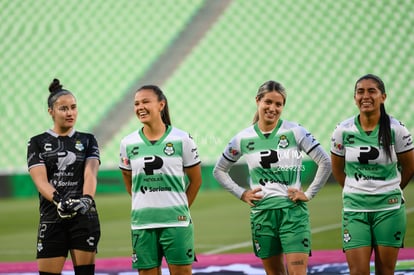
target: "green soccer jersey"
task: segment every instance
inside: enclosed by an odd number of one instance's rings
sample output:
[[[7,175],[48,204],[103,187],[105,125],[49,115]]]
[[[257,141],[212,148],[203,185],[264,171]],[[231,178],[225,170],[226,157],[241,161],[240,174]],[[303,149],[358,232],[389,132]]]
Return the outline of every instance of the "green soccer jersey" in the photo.
[[[163,136],[157,141],[153,143],[148,140],[143,134],[142,129],[134,132],[127,136],[121,141],[120,150],[120,161],[119,168],[132,171],[132,196],[131,229],[140,229],[180,226],[188,226],[191,218],[186,195],[187,184],[185,178],[184,168],[193,166],[200,163],[196,145],[189,134],[172,126],[168,126],[167,130]]]
[[[282,120],[279,120],[278,124],[272,132],[266,135],[261,132],[257,124],[255,124],[243,130],[232,139],[224,151],[223,156],[228,160],[232,162],[236,162],[243,156],[247,163],[250,176],[250,186],[252,189],[260,187],[262,190],[263,199],[255,204],[255,209],[274,209],[288,207],[294,204],[287,196],[287,191],[289,187],[301,188],[301,173],[304,169],[302,162],[303,157],[302,152],[308,153],[320,145],[311,134],[303,127],[295,123]]]
[[[337,125],[332,136],[331,143],[331,152],[336,155],[345,158],[345,170],[346,177],[343,192],[343,197],[344,211],[359,211],[364,212],[395,209],[400,207],[402,199],[402,191],[399,186],[401,177],[398,167],[397,158],[397,154],[409,151],[413,149],[412,138],[406,127],[394,118],[390,117],[391,123],[391,158],[387,157],[384,148],[378,144],[378,140],[379,124],[372,133],[367,133],[362,129],[357,115],[344,121]]]

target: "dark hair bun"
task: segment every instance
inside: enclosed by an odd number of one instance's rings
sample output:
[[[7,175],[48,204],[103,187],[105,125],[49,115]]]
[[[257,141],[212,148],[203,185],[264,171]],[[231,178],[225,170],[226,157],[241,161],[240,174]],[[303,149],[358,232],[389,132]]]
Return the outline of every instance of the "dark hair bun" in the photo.
[[[61,85],[59,80],[55,78],[49,86],[49,90],[51,94],[56,93],[60,91],[61,91],[63,86]]]

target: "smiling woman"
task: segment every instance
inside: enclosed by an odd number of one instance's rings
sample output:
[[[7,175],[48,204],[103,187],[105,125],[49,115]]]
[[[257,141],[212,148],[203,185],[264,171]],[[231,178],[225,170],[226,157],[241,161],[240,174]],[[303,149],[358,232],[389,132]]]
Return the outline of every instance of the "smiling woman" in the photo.
[[[120,149],[120,167],[127,192],[131,195],[132,204],[131,221],[133,260],[132,266],[141,273],[149,274],[161,274],[161,264],[164,257],[167,261],[171,274],[192,274],[192,264],[195,260],[194,247],[194,233],[193,224],[189,209],[195,199],[201,185],[201,173],[200,160],[195,142],[188,133],[172,126],[169,114],[167,98],[158,86],[152,85],[146,85],[136,91],[134,99],[134,110],[137,117],[144,127],[135,131],[122,139]]]
[[[383,274],[394,274],[396,263],[400,249],[403,245],[406,229],[406,205],[403,195],[403,190],[414,175],[414,148],[411,135],[405,126],[400,122],[386,113],[384,103],[386,99],[386,92],[384,82],[376,75],[368,74],[357,79],[354,90],[354,100],[359,110],[359,114],[340,123],[333,132],[331,140],[331,156],[333,168],[333,175],[343,189],[343,213],[342,228],[343,244],[351,274],[369,273],[371,254],[375,251],[375,269]]]
[[[223,186],[227,190],[237,197],[251,206],[251,223],[253,248],[256,256],[260,258],[267,273],[272,274],[286,274],[284,257],[289,274],[306,274],[309,254],[311,250],[311,232],[309,220],[309,214],[306,202],[312,199],[323,186],[331,173],[331,167],[329,157],[317,140],[303,127],[296,123],[280,119],[285,106],[287,94],[283,86],[275,81],[267,81],[259,87],[256,97],[257,110],[253,120],[253,125],[241,131],[232,139],[224,150],[213,171],[215,177]],[[246,190],[232,179],[229,172],[233,166],[243,155],[246,160],[250,175],[250,189]],[[314,180],[304,193],[302,189],[301,172],[303,168],[301,152],[305,152],[319,165]]]

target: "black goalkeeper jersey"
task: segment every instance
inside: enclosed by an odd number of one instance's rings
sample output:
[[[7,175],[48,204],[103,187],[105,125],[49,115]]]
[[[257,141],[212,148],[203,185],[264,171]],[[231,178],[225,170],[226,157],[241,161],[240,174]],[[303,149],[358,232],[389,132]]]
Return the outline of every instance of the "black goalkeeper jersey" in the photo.
[[[29,170],[35,166],[42,165],[46,166],[48,182],[58,191],[63,199],[81,197],[83,193],[84,177],[84,170],[87,159],[91,158],[100,159],[98,144],[93,134],[78,132],[74,130],[67,136],[60,136],[50,129],[42,134],[32,137],[28,143],[27,160]],[[59,220],[55,205],[39,194],[41,219],[50,221]]]

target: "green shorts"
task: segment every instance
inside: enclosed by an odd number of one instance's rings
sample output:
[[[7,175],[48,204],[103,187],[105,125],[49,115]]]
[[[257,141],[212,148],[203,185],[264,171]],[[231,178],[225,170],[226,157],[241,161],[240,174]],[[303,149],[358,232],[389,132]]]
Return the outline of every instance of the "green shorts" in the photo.
[[[256,256],[260,258],[266,258],[284,253],[310,253],[311,247],[311,236],[309,214],[306,203],[297,203],[294,207],[290,208],[275,209],[263,210],[259,211],[253,210],[250,215],[251,223],[253,247]]]
[[[160,266],[164,255],[168,264],[183,265],[192,264],[195,258],[194,247],[194,240],[193,225],[192,223],[187,227],[174,227],[160,228],[136,230],[132,230],[132,246],[133,250],[132,261],[132,269],[148,269]]]
[[[393,247],[402,247],[406,230],[406,214],[405,205],[403,204],[399,209],[386,211],[368,212],[342,212],[342,225],[343,247],[344,250],[368,246],[373,247],[379,245]]]

